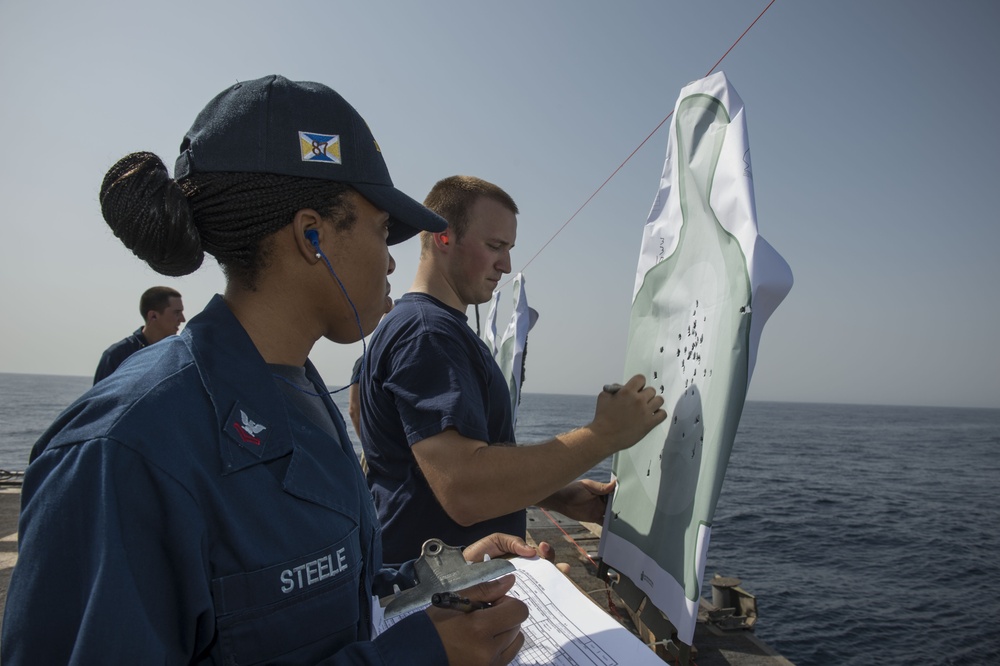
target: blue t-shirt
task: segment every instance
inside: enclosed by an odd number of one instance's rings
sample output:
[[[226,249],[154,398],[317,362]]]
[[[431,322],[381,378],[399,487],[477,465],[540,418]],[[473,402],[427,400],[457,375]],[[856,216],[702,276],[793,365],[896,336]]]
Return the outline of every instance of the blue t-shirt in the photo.
[[[131,335],[109,347],[102,355],[95,373],[94,384],[112,374],[126,359],[139,350],[146,347],[149,343],[142,332],[142,326]]]
[[[452,520],[438,502],[420,470],[409,447],[452,427],[465,437],[495,445],[514,445],[514,431],[507,383],[484,342],[470,328],[465,314],[426,294],[410,293],[404,295],[378,326],[368,347],[367,371],[361,379],[361,441],[369,467],[368,480],[383,529],[383,557],[387,563],[402,562],[419,556],[423,541],[436,537],[453,546],[464,546],[496,531],[525,537],[525,514],[523,510],[465,527]]]

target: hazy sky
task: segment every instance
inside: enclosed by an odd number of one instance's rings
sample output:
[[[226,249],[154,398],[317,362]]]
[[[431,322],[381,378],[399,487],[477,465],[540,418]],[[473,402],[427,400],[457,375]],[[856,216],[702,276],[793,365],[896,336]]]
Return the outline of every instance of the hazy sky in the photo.
[[[767,5],[767,1],[640,2],[552,1],[293,2],[176,0],[167,2],[0,0],[0,372],[91,375],[103,350],[139,326],[138,296],[148,286],[168,283],[181,291],[190,316],[224,287],[221,271],[209,260],[196,274],[178,279],[160,277],[121,245],[101,218],[97,197],[103,174],[122,155],[139,150],[155,151],[172,167],[182,137],[208,99],[232,83],[271,74],[322,82],[341,92],[364,116],[379,142],[396,185],[419,200],[441,177],[464,172],[494,181],[513,195],[521,210],[513,269],[522,267],[669,113],[683,85],[704,75]],[[1000,221],[997,213],[1000,81],[1000,4],[987,0],[946,3],[938,0],[777,0],[720,66],[746,104],[760,232],[792,266],[796,285],[764,329],[750,400],[1000,407]],[[542,315],[530,338],[526,392],[596,393],[604,383],[621,379],[632,287],[643,227],[658,186],[668,136],[666,123],[524,271],[529,302]],[[346,381],[361,347],[319,341],[311,356],[330,384]],[[412,241],[395,247],[394,297],[408,290],[419,249]]]

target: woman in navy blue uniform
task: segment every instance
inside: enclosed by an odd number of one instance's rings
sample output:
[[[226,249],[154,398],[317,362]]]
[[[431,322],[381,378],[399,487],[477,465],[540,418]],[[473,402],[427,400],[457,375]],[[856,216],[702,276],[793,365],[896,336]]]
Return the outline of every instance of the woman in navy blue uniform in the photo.
[[[148,347],[68,408],[34,446],[23,483],[19,560],[11,579],[0,644],[3,664],[355,664],[507,664],[521,647],[520,623],[528,616],[524,603],[506,596],[512,577],[470,589],[466,595],[493,605],[471,614],[434,608],[412,615],[373,639],[371,597],[413,585],[411,562],[399,570],[382,569],[379,521],[341,416],[308,354],[319,338],[350,344],[371,332],[384,312],[394,262],[387,247],[420,231],[443,231],[444,221],[393,187],[379,148],[361,116],[337,93],[323,85],[271,76],[235,85],[212,99],[186,134],[172,179],[160,158],[150,153],[131,153],[109,169],[100,192],[103,217],[126,246],[161,274],[178,277],[198,269],[206,252],[216,258],[226,277],[226,288],[178,335]],[[521,540],[496,534],[465,549],[467,560],[510,552],[534,554]]]

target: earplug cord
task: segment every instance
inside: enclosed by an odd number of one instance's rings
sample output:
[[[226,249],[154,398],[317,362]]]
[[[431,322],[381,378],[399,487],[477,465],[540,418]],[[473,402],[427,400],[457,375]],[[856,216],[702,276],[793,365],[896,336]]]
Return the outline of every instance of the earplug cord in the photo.
[[[363,348],[362,363],[359,376],[364,376],[367,362],[365,337],[359,314],[343,283],[337,275],[330,262],[319,246],[318,237],[314,231],[310,234],[307,230],[306,234],[316,251],[316,257],[322,259],[344,294],[352,310],[360,334]],[[281,375],[271,374],[275,378],[285,382],[300,392],[316,397],[336,394],[350,387],[351,383],[340,388],[322,393],[311,392],[300,387]]]

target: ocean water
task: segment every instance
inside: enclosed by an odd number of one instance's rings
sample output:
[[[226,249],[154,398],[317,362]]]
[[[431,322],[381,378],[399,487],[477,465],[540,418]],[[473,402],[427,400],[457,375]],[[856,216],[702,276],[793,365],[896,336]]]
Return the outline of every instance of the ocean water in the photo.
[[[742,586],[757,597],[759,616],[755,634],[798,666],[885,664],[1000,664],[1000,410],[747,402],[715,516],[705,578],[717,573],[742,579]],[[32,444],[60,411],[89,387],[90,378],[0,374],[0,469],[23,470]],[[595,397],[527,394],[522,399],[517,434],[520,444],[535,443],[588,422],[593,416]],[[610,474],[610,459],[585,476],[606,480]],[[334,396],[346,415],[346,392]]]

